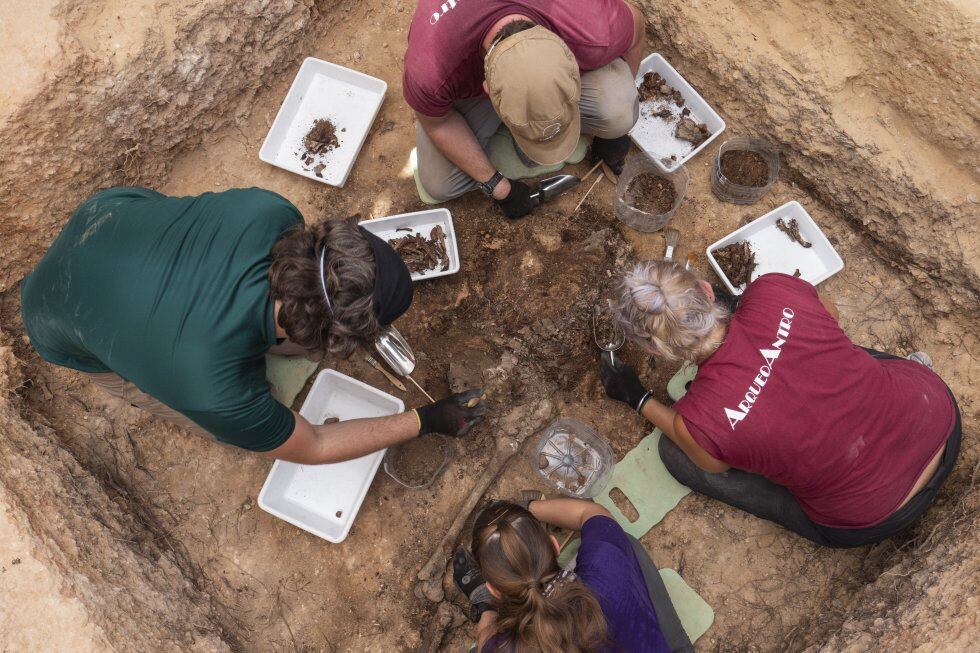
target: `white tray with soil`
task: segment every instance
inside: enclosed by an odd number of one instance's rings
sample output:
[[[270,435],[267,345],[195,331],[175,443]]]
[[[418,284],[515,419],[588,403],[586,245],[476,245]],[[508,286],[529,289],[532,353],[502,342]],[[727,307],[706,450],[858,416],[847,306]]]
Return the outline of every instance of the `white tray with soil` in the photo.
[[[699,153],[725,130],[727,124],[687,81],[658,52],[647,56],[641,63],[634,83],[641,89],[640,114],[638,120],[630,132],[633,141],[663,171],[670,172],[682,166]],[[644,91],[645,77],[647,85]]]
[[[262,161],[317,181],[339,187],[344,185],[382,104],[387,88],[384,81],[344,67],[311,57],[305,60],[295,78],[260,150],[259,156]]]
[[[435,278],[456,273],[460,270],[460,258],[451,214],[449,210],[441,208],[368,220],[360,223],[363,228],[392,244],[409,267],[413,281]]]
[[[334,464],[306,465],[276,460],[258,497],[258,506],[271,514],[330,542],[339,543],[346,538],[374,477],[384,457],[386,449],[356,459]],[[300,411],[301,415],[313,424],[324,424],[330,417],[343,421],[360,418],[371,418],[397,414],[404,411],[404,404],[400,399],[331,369],[324,369],[317,377]]]
[[[718,250],[747,241],[756,266],[748,275],[750,281],[766,273],[779,272],[799,277],[815,286],[844,268],[843,260],[816,223],[798,201],[791,201],[760,217],[712,244],[707,248],[706,253],[711,266],[733,294],[740,295],[748,283],[736,283],[738,279],[732,280],[719,259]]]

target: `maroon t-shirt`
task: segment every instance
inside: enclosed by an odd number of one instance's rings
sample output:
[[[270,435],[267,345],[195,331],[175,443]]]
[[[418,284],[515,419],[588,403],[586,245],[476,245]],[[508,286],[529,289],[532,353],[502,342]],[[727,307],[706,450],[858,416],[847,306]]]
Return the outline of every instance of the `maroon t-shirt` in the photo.
[[[457,100],[483,96],[484,67],[481,44],[491,27],[500,19],[511,14],[519,14],[552,31],[562,38],[576,58],[580,69],[586,71],[601,68],[627,52],[632,44],[634,29],[632,13],[624,1],[615,0],[420,0],[410,28],[403,81],[403,91],[407,103],[419,113],[429,116],[444,116]]]
[[[878,360],[853,344],[820,302],[811,284],[784,274],[766,274],[751,283],[731,321],[723,345],[701,365],[688,393],[674,405],[695,441],[712,456],[736,468],[761,475],[788,488],[814,523],[837,528],[860,528],[875,525],[894,513],[949,435],[955,422],[955,409],[944,382],[927,367],[911,360]]]

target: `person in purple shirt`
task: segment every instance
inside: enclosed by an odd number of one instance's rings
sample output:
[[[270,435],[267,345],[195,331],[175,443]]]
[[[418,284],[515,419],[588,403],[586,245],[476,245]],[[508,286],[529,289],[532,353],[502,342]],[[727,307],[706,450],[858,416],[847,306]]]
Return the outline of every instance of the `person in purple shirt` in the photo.
[[[564,498],[547,500],[530,498],[541,493],[525,493],[523,505],[500,501],[492,503],[477,516],[472,535],[472,555],[460,548],[454,557],[454,578],[458,587],[472,601],[471,617],[478,622],[478,652],[483,653],[501,652],[588,653],[638,652],[662,653],[694,650],[670,601],[658,571],[640,544],[625,533],[605,508],[590,501]],[[558,565],[559,546],[547,525],[581,531],[581,544],[574,569],[563,569]]]

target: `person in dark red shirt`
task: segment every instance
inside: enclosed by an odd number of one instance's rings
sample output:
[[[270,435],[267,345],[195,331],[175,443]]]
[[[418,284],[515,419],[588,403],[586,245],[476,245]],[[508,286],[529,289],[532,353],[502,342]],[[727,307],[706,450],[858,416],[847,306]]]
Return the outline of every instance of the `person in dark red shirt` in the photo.
[[[495,200],[507,218],[523,217],[534,208],[529,188],[519,181],[506,179],[495,169],[488,155],[490,140],[503,122],[513,135],[519,154],[528,164],[551,165],[565,161],[575,149],[581,133],[593,135],[592,162],[604,161],[618,174],[630,145],[627,134],[638,117],[638,98],[634,80],[645,43],[643,14],[621,0],[420,0],[410,27],[403,82],[403,94],[417,116],[417,169],[421,186],[437,201],[446,201],[478,187]]]
[[[733,311],[717,300],[713,287],[673,261],[642,263],[625,277],[620,320],[630,337],[652,355],[670,361],[685,360],[700,366],[687,394],[670,408],[651,398],[629,365],[601,363],[600,374],[607,394],[630,405],[664,432],[659,452],[667,468],[679,481],[697,491],[785,527],[823,546],[849,547],[875,543],[906,528],[925,512],[951,471],[960,449],[961,427],[958,407],[946,384],[921,360],[929,360],[923,353],[910,360],[855,346],[838,325],[836,308],[805,281],[783,274],[766,274],[751,282]]]

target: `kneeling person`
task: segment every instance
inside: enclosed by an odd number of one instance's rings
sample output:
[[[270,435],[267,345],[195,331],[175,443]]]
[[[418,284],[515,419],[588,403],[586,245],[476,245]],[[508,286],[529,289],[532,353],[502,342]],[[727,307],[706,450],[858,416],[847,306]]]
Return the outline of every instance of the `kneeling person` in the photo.
[[[411,25],[405,58],[404,95],[417,117],[417,165],[420,184],[431,197],[442,202],[479,187],[494,199],[507,218],[520,218],[535,208],[526,184],[504,178],[494,167],[488,155],[492,138],[502,123],[510,130],[524,164],[545,166],[562,163],[570,157],[583,133],[593,135],[592,163],[602,160],[618,174],[631,144],[627,134],[638,118],[639,102],[634,80],[645,43],[643,14],[622,0],[507,0],[452,2],[421,0]]]
[[[22,317],[33,346],[45,361],[84,372],[108,392],[176,424],[225,443],[284,460],[314,465],[355,458],[431,431],[460,436],[482,417],[484,405],[465,406],[477,393],[456,395],[401,415],[315,426],[273,398],[265,369],[265,353],[329,352],[347,356],[407,310],[412,300],[412,283],[406,266],[388,244],[349,221],[323,221],[307,227],[297,207],[275,193],[255,188],[172,198],[146,188],[124,187],[103,191],[81,204],[22,287]]]

